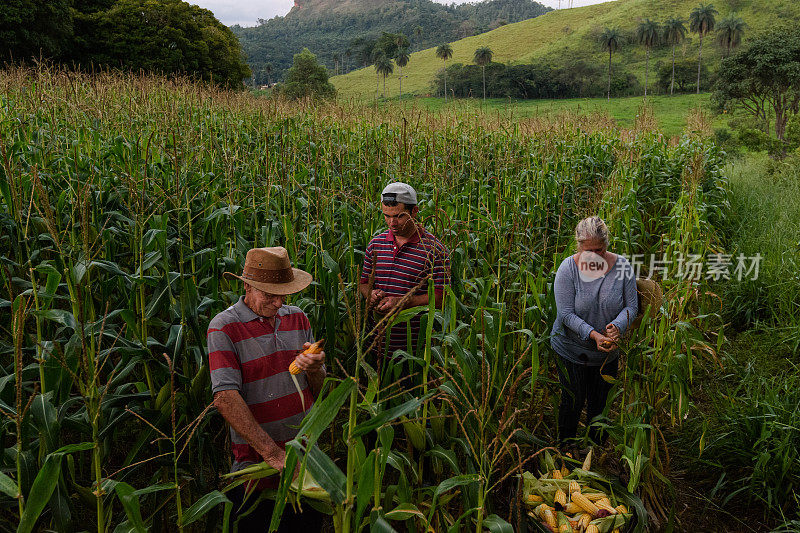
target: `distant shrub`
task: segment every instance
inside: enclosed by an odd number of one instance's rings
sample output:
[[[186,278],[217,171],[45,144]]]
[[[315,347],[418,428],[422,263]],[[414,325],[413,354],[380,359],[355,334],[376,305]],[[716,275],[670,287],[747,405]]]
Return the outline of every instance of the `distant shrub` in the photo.
[[[492,63],[486,67],[487,96],[496,98],[543,99],[605,96],[607,89],[607,73],[604,66],[581,60],[576,60],[563,65],[533,64],[506,65],[499,63]],[[457,97],[473,97],[482,94],[482,69],[476,65],[456,63],[447,67],[447,85],[448,93]],[[642,89],[636,76],[616,66],[613,73],[611,91],[613,96],[626,96],[636,94]],[[433,91],[437,94],[444,94],[444,71],[440,70],[433,82]]]
[[[294,64],[289,70],[285,82],[278,91],[280,95],[293,99],[309,97],[320,98],[331,98],[335,96],[337,90],[329,81],[326,67],[318,63],[315,55],[305,48],[302,52],[294,56]]]
[[[697,81],[698,61],[695,59],[682,59],[675,62],[675,81],[674,92],[679,93],[687,93],[696,91]],[[668,94],[670,91],[672,76],[672,61],[667,61],[658,66],[658,86],[661,91]],[[711,81],[707,64],[701,64],[701,87],[710,87]]]

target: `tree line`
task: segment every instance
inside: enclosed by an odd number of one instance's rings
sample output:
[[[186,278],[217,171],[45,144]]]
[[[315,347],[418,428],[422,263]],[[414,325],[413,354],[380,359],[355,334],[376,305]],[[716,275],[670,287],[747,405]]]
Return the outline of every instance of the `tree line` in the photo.
[[[355,69],[367,67],[374,63],[373,50],[383,33],[402,33],[410,40],[409,51],[430,48],[443,40],[451,41],[485,32],[500,26],[536,17],[552,9],[531,0],[494,0],[446,5],[427,0],[398,0],[391,2],[363,2],[349,11],[323,9],[315,11],[294,10],[285,16],[260,21],[258,26],[249,28],[237,26],[231,28],[240,40],[256,84],[269,84],[283,79],[293,60],[293,55],[307,47],[333,74],[343,74]]]
[[[233,87],[242,87],[242,80],[250,76],[250,71],[244,60],[239,42],[230,29],[218,21],[210,11],[180,0],[6,0],[0,11],[0,62],[15,62],[47,59],[84,68],[109,67],[129,70],[184,75]]]
[[[566,60],[550,65],[502,65],[492,62],[493,53],[491,48],[484,46],[474,50],[473,65],[458,64],[447,67],[453,53],[451,45],[445,43],[437,47],[436,56],[443,61],[443,67],[433,80],[433,90],[447,100],[448,96],[465,96],[532,98],[558,98],[599,96],[603,93],[609,100],[612,94],[625,96],[637,93],[642,87],[636,77],[620,66],[618,74],[614,72],[613,55],[629,44],[642,46],[646,53],[645,65],[644,96],[647,96],[650,85],[650,51],[659,46],[671,46],[672,58],[670,67],[659,67],[658,85],[664,90],[674,95],[677,80],[679,92],[693,88],[699,95],[703,82],[709,82],[708,68],[702,61],[703,39],[714,32],[716,41],[723,51],[723,58],[728,57],[741,43],[748,25],[734,13],[718,21],[719,13],[712,4],[701,4],[692,10],[687,19],[674,15],[661,22],[646,18],[637,25],[631,39],[619,28],[604,28],[598,38],[599,47],[608,54],[605,90],[601,92],[597,79],[601,74],[599,67],[585,61]],[[384,83],[383,97],[386,97],[385,82],[393,72],[395,64],[401,69],[409,63],[408,55],[402,55],[402,68],[398,62],[398,56],[388,53],[377,41],[372,47],[371,62],[375,68],[379,83],[382,76]],[[699,35],[699,48],[697,60],[676,60],[675,53],[676,47],[684,42],[690,32]],[[693,84],[687,75],[688,69],[694,69],[696,76]],[[378,86],[376,97],[382,95]],[[485,81],[488,67],[489,82]]]

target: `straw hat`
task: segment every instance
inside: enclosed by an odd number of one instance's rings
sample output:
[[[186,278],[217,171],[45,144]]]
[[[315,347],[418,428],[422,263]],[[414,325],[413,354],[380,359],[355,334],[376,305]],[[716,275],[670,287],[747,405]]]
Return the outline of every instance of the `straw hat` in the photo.
[[[269,294],[278,295],[287,295],[296,293],[306,288],[313,279],[311,274],[296,268],[292,268],[287,250],[282,247],[269,247],[265,248],[257,248],[249,250],[246,256],[242,276],[227,272],[222,275],[228,279],[236,278],[253,287]]]

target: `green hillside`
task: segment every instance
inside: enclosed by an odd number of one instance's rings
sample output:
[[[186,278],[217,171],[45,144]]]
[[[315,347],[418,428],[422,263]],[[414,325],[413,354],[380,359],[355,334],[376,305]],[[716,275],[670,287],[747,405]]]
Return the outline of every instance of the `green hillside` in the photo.
[[[608,56],[597,46],[597,37],[604,27],[617,27],[631,37],[614,59],[614,65],[623,65],[644,83],[645,65],[645,50],[631,41],[637,23],[645,17],[660,21],[674,15],[687,19],[691,10],[699,4],[698,0],[617,0],[590,6],[552,11],[533,19],[507,25],[485,33],[453,42],[453,59],[447,63],[471,63],[475,48],[488,45],[494,52],[494,61],[508,63],[527,63],[544,61],[556,64],[562,63],[565,58],[590,60],[605,64]],[[797,23],[800,18],[800,3],[793,0],[778,0],[771,2],[752,0],[711,1],[719,12],[718,20],[732,12],[736,13],[749,25],[744,40],[777,24]],[[403,93],[427,94],[431,91],[433,79],[444,63],[435,56],[435,47],[413,53],[409,63],[403,70]],[[376,91],[376,74],[373,66],[331,78],[341,97],[372,98]],[[703,40],[703,60],[713,71],[721,58],[721,51],[712,34]],[[676,57],[697,57],[699,40],[697,34],[688,34],[686,43],[676,48]],[[650,88],[655,86],[654,66],[660,61],[670,61],[671,48],[659,47],[651,53]],[[397,76],[393,75],[391,81],[387,80],[387,93],[395,97],[398,92]]]

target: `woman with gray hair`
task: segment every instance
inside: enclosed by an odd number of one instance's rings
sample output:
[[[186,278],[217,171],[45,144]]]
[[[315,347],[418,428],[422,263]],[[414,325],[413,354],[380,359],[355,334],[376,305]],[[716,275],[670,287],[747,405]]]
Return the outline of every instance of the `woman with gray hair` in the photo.
[[[593,216],[581,220],[576,227],[577,252],[564,260],[557,270],[554,287],[557,315],[551,334],[551,346],[560,357],[559,376],[562,390],[558,421],[559,442],[563,445],[576,436],[579,418],[585,403],[587,407],[587,424],[603,412],[611,386],[603,379],[601,374],[617,376],[618,342],[636,316],[638,308],[636,282],[631,264],[623,257],[608,251],[609,238],[607,225],[599,217]],[[606,438],[599,429],[592,427],[589,431],[590,440],[601,445]]]

